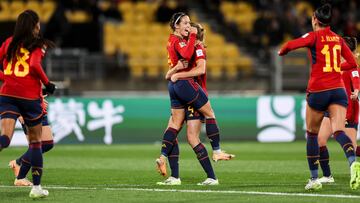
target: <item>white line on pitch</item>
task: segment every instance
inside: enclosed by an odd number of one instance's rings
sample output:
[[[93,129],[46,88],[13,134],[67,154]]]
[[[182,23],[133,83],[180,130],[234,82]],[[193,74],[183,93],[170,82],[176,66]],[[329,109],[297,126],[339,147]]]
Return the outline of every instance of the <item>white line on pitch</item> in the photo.
[[[168,192],[191,193],[208,193],[231,194],[238,194],[259,195],[282,196],[291,196],[314,197],[337,198],[360,199],[360,195],[355,195],[333,194],[327,194],[305,193],[292,193],[272,192],[250,191],[225,190],[197,190],[175,189],[164,189],[152,188],[154,189],[148,188],[122,188],[100,187],[79,187],[57,186],[45,186],[43,187],[48,189],[71,190],[98,190],[121,191],[134,191],[157,192]],[[12,186],[0,185],[0,188],[17,188],[19,187]]]

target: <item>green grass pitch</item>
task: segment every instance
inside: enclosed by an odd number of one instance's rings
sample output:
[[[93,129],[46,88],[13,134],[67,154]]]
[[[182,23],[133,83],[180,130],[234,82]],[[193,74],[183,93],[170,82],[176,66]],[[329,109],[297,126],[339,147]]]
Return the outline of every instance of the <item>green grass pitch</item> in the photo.
[[[39,201],[44,202],[165,202],[190,202],[194,201],[207,202],[335,202],[360,202],[360,190],[352,191],[349,187],[349,167],[344,155],[338,144],[333,142],[329,143],[332,170],[336,183],[331,185],[324,185],[322,190],[318,192],[305,192],[304,187],[309,175],[305,153],[305,142],[263,144],[255,142],[239,142],[235,143],[222,143],[222,148],[237,155],[235,160],[213,163],[216,174],[220,182],[219,186],[199,186],[195,184],[205,179],[205,175],[192,150],[187,144],[180,144],[180,174],[182,181],[182,186],[157,186],[155,182],[163,180],[155,170],[155,159],[159,156],[160,144],[137,144],[105,146],[101,145],[57,145],[54,149],[44,156],[44,173],[42,183],[43,187],[48,188],[50,194],[48,198]],[[15,158],[24,152],[25,148],[11,148],[1,151],[0,156],[0,202],[26,202],[31,200],[28,196],[30,189],[11,187],[14,179],[12,172],[7,166],[8,161]],[[207,150],[211,152],[211,147],[207,143]]]

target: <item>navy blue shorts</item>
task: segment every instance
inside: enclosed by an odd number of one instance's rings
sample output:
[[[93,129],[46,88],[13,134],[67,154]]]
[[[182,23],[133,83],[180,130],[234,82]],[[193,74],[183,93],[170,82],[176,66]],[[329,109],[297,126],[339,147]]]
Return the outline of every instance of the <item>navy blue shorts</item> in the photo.
[[[348,123],[346,120],[345,127],[346,128],[355,128],[353,129],[358,130],[358,123]]]
[[[191,105],[195,109],[199,109],[205,105],[208,101],[208,97],[202,89],[199,84],[192,79],[186,79],[182,80],[179,80],[171,85],[173,93],[176,96],[172,96],[171,97],[172,93],[170,93],[172,104],[177,104],[175,105],[181,104],[183,109],[186,105]]]
[[[49,124],[48,119],[46,113],[44,116],[43,114],[42,122],[42,126],[49,126]],[[29,135],[27,134],[28,132],[26,124],[21,124],[23,131],[25,135]]]
[[[334,104],[338,104],[343,106],[347,109],[348,103],[347,95],[344,88],[337,88],[339,89],[334,89],[320,92],[312,93],[308,93],[307,96],[307,102],[310,107],[318,111],[325,111],[327,110],[329,105]]]
[[[6,118],[11,118],[15,120],[21,115],[24,119],[25,124],[30,127],[40,124],[42,121],[43,114],[43,110],[41,104],[42,103],[41,99],[35,100],[28,100],[5,96],[0,96],[0,111],[1,119]]]
[[[174,89],[174,84],[176,84],[170,81],[168,83],[168,90],[170,98],[171,106],[172,109],[181,109],[185,108],[185,104],[184,106],[180,100],[180,99],[176,94],[176,93]]]
[[[201,122],[205,122],[205,118],[203,114],[202,114],[196,110],[191,106],[186,106],[185,111],[185,121],[192,120],[200,120]]]
[[[330,113],[327,111],[324,112],[324,117],[330,118]]]

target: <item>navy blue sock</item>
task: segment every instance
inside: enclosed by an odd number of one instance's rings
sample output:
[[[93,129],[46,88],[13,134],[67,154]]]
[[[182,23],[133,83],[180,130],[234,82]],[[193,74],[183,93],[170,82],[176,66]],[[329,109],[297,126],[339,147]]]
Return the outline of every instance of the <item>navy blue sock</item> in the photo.
[[[200,163],[206,173],[208,178],[216,179],[216,177],[213,170],[207,151],[205,147],[202,143],[199,143],[198,145],[193,148],[194,152],[195,152]]]
[[[46,141],[42,141],[42,152],[43,154],[51,150],[54,146],[54,142],[53,140],[50,140]]]
[[[43,154],[51,150],[54,146],[54,142],[53,140],[50,140],[46,141],[42,141],[42,152]],[[16,162],[20,167],[22,163],[22,160],[27,152],[25,152],[22,156],[17,159],[16,158]],[[29,158],[26,159],[29,160]],[[27,157],[29,157],[28,155]]]
[[[165,132],[163,138],[162,145],[161,154],[167,157],[170,153],[173,147],[175,139],[177,138],[178,131],[176,129],[169,127]]]
[[[40,185],[41,181],[42,172],[43,164],[43,160],[41,146],[41,142],[36,142],[38,143],[30,143],[29,146],[30,163],[31,163],[32,170],[33,184],[36,185]]]
[[[349,138],[345,133],[344,131],[338,131],[334,132],[334,137],[339,144],[340,144],[343,149],[348,160],[350,166],[354,161],[356,161],[355,151],[351,140]]]
[[[220,138],[219,129],[217,125],[216,119],[214,118],[207,118],[205,124],[206,122],[206,132],[207,136],[209,139],[213,150],[219,150],[220,148]]]
[[[168,155],[169,165],[171,169],[171,176],[175,178],[179,178],[179,165],[178,160],[179,162],[179,147],[177,139],[176,139],[173,146],[172,150],[169,155],[169,157]]]
[[[31,167],[31,164],[29,158],[29,150],[27,150],[27,151],[23,156],[21,160],[21,165],[18,176],[17,175],[17,179],[21,179],[26,178],[27,175]]]
[[[311,133],[307,131],[307,158],[310,171],[312,180],[313,179],[318,178],[318,174],[319,156],[318,134]]]
[[[319,160],[321,168],[323,172],[323,176],[329,177],[330,175],[331,177],[331,172],[329,162],[329,155],[328,150],[326,146],[321,146],[319,150],[320,150],[320,158]]]
[[[0,138],[0,150],[4,148],[6,148],[10,145],[10,141],[9,137],[5,135],[1,135]]]

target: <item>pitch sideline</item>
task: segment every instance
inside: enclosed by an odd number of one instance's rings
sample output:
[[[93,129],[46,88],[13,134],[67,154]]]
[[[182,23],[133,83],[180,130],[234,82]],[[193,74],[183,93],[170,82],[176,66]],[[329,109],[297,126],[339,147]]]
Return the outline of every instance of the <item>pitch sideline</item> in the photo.
[[[194,190],[178,189],[174,189],[144,188],[121,187],[117,188],[107,187],[79,187],[57,186],[45,186],[43,187],[48,189],[69,190],[98,190],[121,191],[133,191],[156,192],[169,192],[192,193],[207,193],[230,194],[235,194],[258,195],[281,196],[290,196],[311,197],[315,197],[336,198],[360,199],[360,195],[327,194],[305,193],[293,193],[271,192],[249,191],[224,190]],[[20,188],[14,186],[0,185],[0,188]]]

